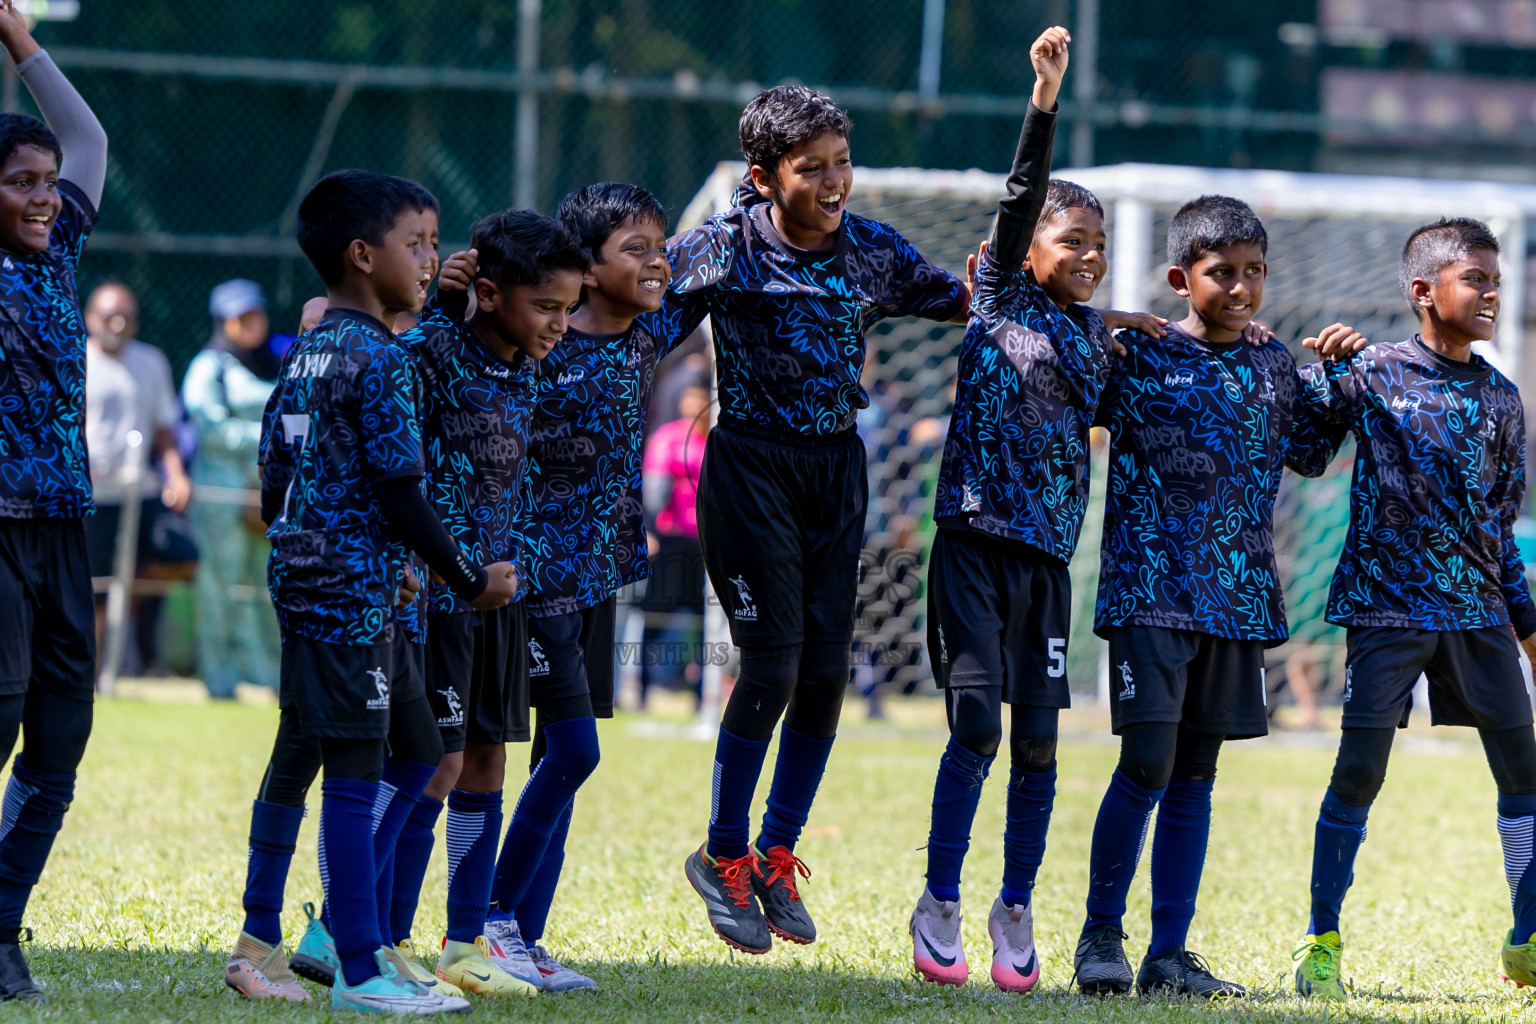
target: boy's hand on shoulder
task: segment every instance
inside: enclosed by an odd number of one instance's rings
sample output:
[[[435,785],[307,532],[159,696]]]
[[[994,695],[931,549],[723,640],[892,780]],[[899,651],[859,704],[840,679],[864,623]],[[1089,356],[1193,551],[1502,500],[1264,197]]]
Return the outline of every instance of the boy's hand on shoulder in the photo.
[[[477,251],[470,249],[450,255],[440,269],[438,284],[439,301],[445,312],[457,319],[463,319],[470,313],[473,300],[473,283],[478,272]]]
[[[1336,323],[1324,329],[1318,336],[1305,339],[1302,344],[1305,348],[1312,349],[1321,360],[1331,360],[1335,361],[1350,358],[1368,345],[1368,340],[1356,330],[1346,325]]]
[[[1523,639],[1519,640],[1520,645],[1526,655],[1527,659],[1534,665],[1536,665],[1536,633],[1533,634]]]
[[[1047,111],[1054,109],[1058,92],[1068,64],[1068,48],[1071,40],[1070,33],[1060,25],[1045,30],[1030,47],[1030,60],[1038,78],[1031,98],[1038,110]]]
[[[405,606],[411,604],[419,594],[421,589],[420,581],[410,566],[406,566],[398,589],[397,606]]]
[[[1153,338],[1164,338],[1167,334],[1167,320],[1149,313],[1129,312],[1105,309],[1097,310],[1107,329],[1112,332],[1128,329],[1142,332]],[[1129,352],[1117,337],[1114,342],[1116,354],[1123,357]]]
[[[301,333],[306,333],[315,329],[328,308],[328,300],[326,296],[317,296],[307,301],[302,308],[300,329]]]
[[[1252,320],[1243,330],[1243,340],[1254,347],[1261,347],[1276,337],[1274,332],[1264,324]]]
[[[485,567],[487,582],[485,590],[471,603],[473,608],[480,611],[491,610],[502,607],[511,601],[519,589],[515,566],[508,562],[498,562]]]

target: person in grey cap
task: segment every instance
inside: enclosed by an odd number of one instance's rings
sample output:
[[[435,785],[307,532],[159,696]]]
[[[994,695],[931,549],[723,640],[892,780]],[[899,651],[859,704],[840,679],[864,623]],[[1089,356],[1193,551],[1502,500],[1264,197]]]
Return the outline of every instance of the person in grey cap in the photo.
[[[278,644],[276,621],[264,583],[269,548],[257,504],[244,501],[242,492],[254,495],[258,492],[257,453],[263,409],[280,372],[280,361],[268,345],[269,325],[263,291],[255,281],[236,279],[219,284],[210,294],[209,309],[213,327],[209,344],[191,361],[183,382],[183,402],[198,437],[198,450],[191,467],[194,497],[189,513],[201,557],[197,575],[199,671],[212,698],[231,699],[240,680],[275,688]]]

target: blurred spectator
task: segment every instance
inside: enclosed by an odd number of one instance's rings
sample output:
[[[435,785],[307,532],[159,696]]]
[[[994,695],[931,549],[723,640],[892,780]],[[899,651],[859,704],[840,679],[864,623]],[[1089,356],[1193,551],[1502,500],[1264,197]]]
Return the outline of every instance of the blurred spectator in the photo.
[[[125,284],[109,282],[94,289],[84,309],[88,338],[86,366],[86,433],[96,513],[86,519],[88,557],[92,577],[113,576],[123,508],[131,500],[141,503],[136,538],[136,579],[191,580],[198,554],[182,512],[190,496],[190,483],[174,435],[181,415],[168,360],[160,349],[138,340],[139,308],[135,295]],[[126,646],[129,671],[164,672],[158,664],[157,634],[162,600],[159,595],[147,595],[130,602],[135,643]],[[137,485],[131,488],[123,477],[131,459],[143,458]],[[141,453],[133,450],[128,439],[136,432],[145,447]],[[97,633],[102,636],[103,602],[97,602]]]
[[[649,687],[659,685],[700,690],[702,667],[697,656],[702,638],[705,577],[696,516],[696,492],[709,425],[709,391],[696,377],[679,392],[675,418],[656,429],[647,443],[643,465],[646,514],[655,538],[650,547],[651,574],[642,604],[645,620],[640,677],[640,706],[644,708]]]
[[[269,548],[259,514],[257,456],[263,410],[280,371],[280,362],[268,344],[269,325],[262,288],[254,282],[237,278],[214,287],[208,304],[214,327],[208,346],[191,361],[183,383],[183,400],[196,431],[198,448],[190,470],[198,496],[190,511],[195,535],[203,552],[197,576],[199,671],[212,697],[231,699],[240,680],[267,687],[276,687],[277,630],[266,588],[266,564]]]

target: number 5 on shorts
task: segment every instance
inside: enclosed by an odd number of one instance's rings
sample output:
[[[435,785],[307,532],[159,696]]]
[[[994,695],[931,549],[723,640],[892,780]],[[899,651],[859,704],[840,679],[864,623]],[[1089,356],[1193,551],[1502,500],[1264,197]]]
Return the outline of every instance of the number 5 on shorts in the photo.
[[[1049,638],[1047,642],[1047,652],[1048,658],[1047,675],[1052,678],[1064,677],[1066,665],[1065,652],[1066,638]]]

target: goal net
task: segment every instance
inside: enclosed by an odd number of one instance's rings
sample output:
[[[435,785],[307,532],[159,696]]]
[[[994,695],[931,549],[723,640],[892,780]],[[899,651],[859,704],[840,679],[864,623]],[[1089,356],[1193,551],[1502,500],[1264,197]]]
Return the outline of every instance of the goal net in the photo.
[[[1305,363],[1313,358],[1299,343],[1331,322],[1349,323],[1374,341],[1400,340],[1416,331],[1414,317],[1398,290],[1397,265],[1402,246],[1412,228],[1442,215],[1479,217],[1499,235],[1506,257],[1499,335],[1483,354],[1519,383],[1527,216],[1536,213],[1536,186],[1127,164],[1057,172],[1093,190],[1106,208],[1110,270],[1095,299],[1102,306],[1183,317],[1182,301],[1165,284],[1167,223],[1182,202],[1209,192],[1235,196],[1251,203],[1268,229],[1270,270],[1259,320],[1272,328]],[[925,629],[924,565],[933,534],[933,493],[948,418],[962,328],[911,319],[884,320],[869,334],[866,385],[872,401],[858,423],[870,455],[870,504],[857,618],[855,683],[897,693],[932,686],[923,641]],[[1323,623],[1327,586],[1344,537],[1352,459],[1347,448],[1319,481],[1286,476],[1276,513],[1276,543],[1294,641],[1273,653],[1270,679],[1284,659],[1300,654],[1324,686],[1342,673],[1342,631]],[[930,258],[958,275],[988,229],[1005,181],[1002,174],[896,168],[857,170],[848,208],[893,225]],[[1072,572],[1074,604],[1068,671],[1074,690],[1090,700],[1105,693],[1100,643],[1090,633],[1098,570],[1104,455],[1102,437],[1096,448],[1093,498]],[[745,167],[729,162],[718,165],[682,216],[683,230],[726,208]],[[707,629],[715,642],[728,640],[723,617],[710,597]],[[718,670],[706,670],[706,688],[718,685]]]

